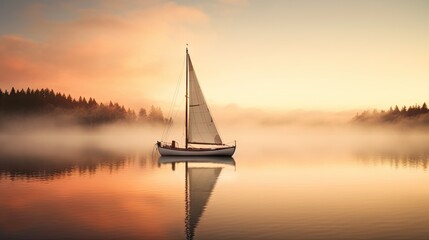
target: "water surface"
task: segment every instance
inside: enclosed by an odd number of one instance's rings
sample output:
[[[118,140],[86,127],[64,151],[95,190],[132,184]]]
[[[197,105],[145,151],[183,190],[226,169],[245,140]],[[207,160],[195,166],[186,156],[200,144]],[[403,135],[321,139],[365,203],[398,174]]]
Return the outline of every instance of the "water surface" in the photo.
[[[429,234],[429,195],[428,152],[424,150],[413,150],[402,152],[364,148],[356,149],[340,149],[330,145],[308,148],[303,145],[300,149],[293,146],[275,147],[261,143],[260,148],[239,146],[234,159],[219,159],[211,161],[197,162],[193,159],[160,159],[149,151],[119,151],[89,147],[64,154],[59,153],[36,155],[3,153],[0,158],[0,239],[426,239]]]

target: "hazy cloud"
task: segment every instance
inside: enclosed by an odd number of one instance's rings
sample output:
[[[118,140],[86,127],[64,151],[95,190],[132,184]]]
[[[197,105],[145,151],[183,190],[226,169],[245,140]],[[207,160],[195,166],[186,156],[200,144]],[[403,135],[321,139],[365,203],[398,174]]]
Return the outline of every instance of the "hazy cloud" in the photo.
[[[244,5],[248,4],[249,1],[247,0],[220,0],[221,3],[236,5]]]
[[[143,8],[131,9],[109,1],[98,8],[72,8],[76,6],[66,6],[71,17],[67,19],[54,20],[48,7],[42,3],[33,6],[34,11],[24,11],[25,16],[33,20],[29,25],[33,29],[28,35],[36,35],[36,40],[26,36],[8,35],[0,36],[0,83],[2,88],[18,87],[53,88],[58,91],[71,93],[75,96],[83,95],[95,97],[103,101],[110,99],[120,100],[126,104],[141,102],[147,94],[154,90],[152,86],[161,82],[166,79],[166,70],[171,60],[168,56],[174,51],[173,44],[185,46],[186,38],[196,37],[193,30],[203,31],[209,20],[203,11],[197,8],[179,5],[171,2],[148,5]],[[132,95],[136,99],[130,99]]]

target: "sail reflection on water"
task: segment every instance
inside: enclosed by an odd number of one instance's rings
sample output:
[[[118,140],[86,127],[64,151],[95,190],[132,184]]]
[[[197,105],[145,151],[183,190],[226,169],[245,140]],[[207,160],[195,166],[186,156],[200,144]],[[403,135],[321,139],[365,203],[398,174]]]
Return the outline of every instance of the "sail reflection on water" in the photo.
[[[185,222],[185,229],[186,239],[194,239],[195,231],[202,216],[206,208],[211,195],[213,192],[217,181],[224,167],[223,165],[230,165],[235,166],[235,160],[231,157],[162,157],[158,160],[160,164],[172,164],[172,168],[174,171],[176,163],[185,163],[185,209],[186,213]]]

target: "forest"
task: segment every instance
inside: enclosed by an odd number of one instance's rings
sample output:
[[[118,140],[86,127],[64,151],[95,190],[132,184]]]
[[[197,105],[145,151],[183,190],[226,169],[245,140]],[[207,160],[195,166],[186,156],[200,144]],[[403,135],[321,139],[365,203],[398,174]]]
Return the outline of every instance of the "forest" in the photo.
[[[51,89],[25,89],[17,90],[12,87],[10,91],[0,89],[0,121],[13,118],[46,116],[51,118],[64,117],[68,117],[73,120],[82,125],[95,126],[102,124],[118,122],[139,123],[164,124],[169,121],[164,118],[162,111],[159,107],[151,106],[149,112],[142,107],[137,114],[132,110],[116,103],[109,102],[108,104],[99,103],[93,98],[86,99],[84,96],[77,99],[63,93],[55,92]]]
[[[421,106],[417,104],[409,107],[403,106],[400,110],[398,106],[392,107],[388,110],[380,110],[382,111],[375,110],[369,111],[365,111],[361,113],[357,113],[352,122],[358,123],[381,124],[403,124],[419,126],[429,126],[429,111],[425,102]]]

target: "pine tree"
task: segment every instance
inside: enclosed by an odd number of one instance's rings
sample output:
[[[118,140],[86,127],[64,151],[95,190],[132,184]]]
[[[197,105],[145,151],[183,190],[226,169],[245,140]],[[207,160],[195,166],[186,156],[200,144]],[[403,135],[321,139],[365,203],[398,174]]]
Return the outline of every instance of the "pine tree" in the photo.
[[[396,104],[394,111],[395,115],[397,113],[400,113],[400,111],[397,105]]]
[[[138,115],[138,120],[141,121],[146,121],[147,119],[148,118],[146,109],[142,108],[140,108]]]
[[[425,114],[426,113],[428,113],[428,108],[425,102],[424,102],[421,108],[421,112]]]

